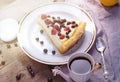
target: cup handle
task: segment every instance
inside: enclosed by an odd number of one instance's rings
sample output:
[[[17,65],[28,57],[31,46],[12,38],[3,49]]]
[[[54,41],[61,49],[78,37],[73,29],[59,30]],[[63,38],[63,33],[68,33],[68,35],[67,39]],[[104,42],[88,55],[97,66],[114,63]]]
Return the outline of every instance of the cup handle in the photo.
[[[92,72],[94,73],[101,69],[102,68],[102,64],[100,63],[95,63],[94,68]]]

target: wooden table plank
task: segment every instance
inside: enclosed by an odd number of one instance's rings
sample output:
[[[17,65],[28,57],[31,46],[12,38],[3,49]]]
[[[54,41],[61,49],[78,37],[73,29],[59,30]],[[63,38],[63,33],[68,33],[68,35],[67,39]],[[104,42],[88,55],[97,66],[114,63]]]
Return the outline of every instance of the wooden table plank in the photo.
[[[21,74],[22,76],[20,80],[18,81],[21,82],[27,82],[25,81],[30,82],[47,82],[47,78],[50,77],[52,77],[54,81],[52,82],[66,82],[59,76],[53,77],[50,69],[49,66],[35,61],[28,57],[21,49],[17,43],[17,40],[14,41],[9,43],[7,43],[0,41],[0,52],[1,50],[0,59],[0,82],[17,82],[16,77],[17,75]],[[33,70],[35,73],[35,77],[31,77],[31,75],[29,73],[27,69],[27,66],[31,66]],[[5,61],[5,62],[2,66],[1,62],[2,62]],[[9,45],[10,47],[7,46]]]

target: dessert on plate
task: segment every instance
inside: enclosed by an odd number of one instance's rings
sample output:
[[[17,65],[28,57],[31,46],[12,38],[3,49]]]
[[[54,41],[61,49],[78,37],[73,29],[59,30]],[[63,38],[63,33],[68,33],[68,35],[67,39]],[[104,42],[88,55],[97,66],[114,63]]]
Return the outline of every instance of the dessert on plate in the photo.
[[[59,17],[52,16],[47,14],[41,14],[40,17],[38,17],[37,21],[40,26],[42,26],[43,30],[45,30],[45,31],[49,37],[53,44],[59,51],[62,55],[63,54],[65,53],[77,43],[84,33],[86,24],[84,21],[74,20],[69,20]]]

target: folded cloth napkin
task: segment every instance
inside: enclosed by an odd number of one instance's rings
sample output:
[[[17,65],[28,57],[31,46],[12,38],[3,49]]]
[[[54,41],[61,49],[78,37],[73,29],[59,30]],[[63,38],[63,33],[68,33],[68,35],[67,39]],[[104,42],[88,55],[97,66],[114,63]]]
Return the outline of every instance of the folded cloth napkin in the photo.
[[[120,70],[120,63],[119,65],[120,59],[120,41],[119,43],[120,39],[120,35],[119,37],[120,33],[120,8],[119,4],[116,5],[112,7],[105,7],[98,1],[100,0],[65,0],[66,2],[73,3],[80,6],[81,7],[83,7],[92,17],[95,23],[96,27],[97,34],[96,38],[101,37],[102,37],[105,42],[106,46],[106,49],[104,53],[106,65],[110,75],[109,78],[110,79],[105,80],[103,76],[103,69],[101,69],[95,73],[91,77],[88,82],[119,82],[120,80],[120,72],[119,74]],[[95,45],[94,43],[91,49],[90,49],[88,53],[92,55],[94,58],[96,62],[101,62],[102,64],[101,60],[101,57],[99,52],[97,52]],[[65,65],[62,70],[64,72],[65,72],[64,69],[66,69]]]

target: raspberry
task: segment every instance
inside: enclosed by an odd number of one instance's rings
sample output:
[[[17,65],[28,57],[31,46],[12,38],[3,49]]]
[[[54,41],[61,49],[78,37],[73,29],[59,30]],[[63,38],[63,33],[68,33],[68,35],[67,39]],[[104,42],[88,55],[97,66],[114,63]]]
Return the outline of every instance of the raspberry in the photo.
[[[46,19],[45,22],[47,25],[51,24],[53,22],[49,19]]]
[[[64,39],[65,37],[65,35],[61,34],[59,37],[60,39]]]
[[[70,22],[73,24],[75,24],[75,21]]]
[[[53,28],[59,31],[60,29],[58,25],[54,24]]]
[[[64,30],[65,31],[69,31],[71,29],[69,27],[65,27]]]
[[[66,19],[60,19],[60,22],[61,24],[66,22]]]
[[[61,34],[62,33],[58,32],[58,36],[61,36]]]
[[[53,28],[51,31],[52,36],[53,35],[56,35],[57,34],[57,30]]]
[[[47,17],[47,15],[46,14],[42,14],[41,17],[41,19],[46,19]]]

